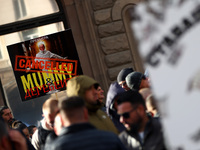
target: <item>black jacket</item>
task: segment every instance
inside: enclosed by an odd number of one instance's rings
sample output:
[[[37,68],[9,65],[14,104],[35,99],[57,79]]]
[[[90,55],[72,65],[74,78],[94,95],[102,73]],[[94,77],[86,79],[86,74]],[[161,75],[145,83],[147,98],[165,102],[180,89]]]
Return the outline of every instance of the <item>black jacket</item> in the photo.
[[[124,125],[119,121],[120,117],[117,113],[117,112],[114,108],[113,106],[115,102],[115,98],[116,98],[118,94],[125,92],[125,91],[117,82],[113,82],[110,86],[108,92],[107,91],[106,106],[106,112],[113,122],[116,127],[119,131],[120,132],[124,131],[125,129]]]
[[[83,123],[79,124],[75,124],[68,127],[63,128],[61,131],[60,135],[56,138],[52,144],[48,146],[48,150],[125,150],[125,148],[117,136],[113,133],[105,131],[99,130],[98,130],[88,123]]]
[[[144,134],[144,138],[142,141],[139,135],[136,131],[123,131],[119,136],[120,139],[124,145],[125,145],[128,150],[166,150],[166,149],[163,136],[162,130],[160,122],[158,118],[152,118],[150,117],[148,122],[145,128]]]

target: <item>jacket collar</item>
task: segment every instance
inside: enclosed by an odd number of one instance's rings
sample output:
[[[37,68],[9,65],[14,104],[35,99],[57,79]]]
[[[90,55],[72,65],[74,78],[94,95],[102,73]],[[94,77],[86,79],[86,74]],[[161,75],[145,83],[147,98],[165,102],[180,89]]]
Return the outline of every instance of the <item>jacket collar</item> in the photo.
[[[148,136],[151,132],[153,129],[152,128],[153,124],[152,123],[153,119],[149,114],[148,116],[149,120],[146,125],[145,127],[144,134],[144,138]],[[127,133],[133,137],[134,137],[139,140],[140,140],[139,137],[139,133],[135,130],[129,130],[131,131],[126,131]]]
[[[88,123],[80,123],[78,124],[74,124],[68,127],[64,127],[61,131],[60,135],[58,136],[66,135],[64,134],[74,133],[82,131],[91,129],[95,129],[95,127]]]

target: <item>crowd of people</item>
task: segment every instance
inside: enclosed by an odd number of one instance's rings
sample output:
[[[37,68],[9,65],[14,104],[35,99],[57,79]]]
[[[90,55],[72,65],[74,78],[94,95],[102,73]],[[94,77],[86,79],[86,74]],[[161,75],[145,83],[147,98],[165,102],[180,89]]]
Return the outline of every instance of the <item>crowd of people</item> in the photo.
[[[52,98],[46,100],[42,106],[43,118],[38,126],[31,125],[27,127],[23,122],[14,118],[10,108],[6,106],[0,106],[0,150],[80,150],[78,149],[85,150],[163,150],[167,149],[163,134],[162,126],[160,121],[161,117],[157,106],[155,97],[152,92],[149,77],[142,73],[134,70],[131,68],[124,68],[119,73],[115,82],[111,83],[106,96],[104,96],[104,92],[100,84],[94,79],[85,75],[81,75],[70,79],[67,83],[67,97],[63,97],[58,99]]]

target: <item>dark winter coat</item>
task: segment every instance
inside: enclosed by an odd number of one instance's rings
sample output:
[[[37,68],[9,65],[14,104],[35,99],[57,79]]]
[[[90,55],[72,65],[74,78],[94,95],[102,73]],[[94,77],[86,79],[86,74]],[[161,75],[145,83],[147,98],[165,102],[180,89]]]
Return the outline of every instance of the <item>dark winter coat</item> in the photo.
[[[47,150],[125,150],[125,148],[117,136],[117,135],[111,132],[103,131],[95,129],[95,127],[88,123],[82,123],[78,124],[75,124],[68,127],[66,127],[62,129],[60,134],[51,145],[48,146],[48,149],[44,149]]]

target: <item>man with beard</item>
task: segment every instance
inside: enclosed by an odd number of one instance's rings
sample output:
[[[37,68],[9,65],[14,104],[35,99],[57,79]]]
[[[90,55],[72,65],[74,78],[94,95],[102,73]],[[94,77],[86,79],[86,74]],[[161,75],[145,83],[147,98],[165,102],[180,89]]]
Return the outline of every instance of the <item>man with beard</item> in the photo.
[[[110,131],[115,133],[118,134],[118,131],[111,120],[107,115],[107,114],[100,109],[101,107],[98,102],[98,92],[96,88],[95,88],[98,83],[94,79],[89,77],[89,76],[84,75],[80,75],[70,79],[67,83],[67,95],[68,97],[75,96],[79,96],[84,99],[89,116],[89,122],[98,129],[106,131]]]
[[[11,127],[13,121],[15,121],[15,120],[11,111],[9,107],[5,106],[1,106],[0,109],[0,114],[1,116],[7,124]]]
[[[165,147],[161,125],[158,119],[154,118],[153,118],[146,113],[146,109],[144,100],[140,94],[136,91],[129,90],[120,95],[119,94],[118,104],[117,109],[118,107],[118,113],[120,116],[120,122],[123,123],[126,128],[126,130],[122,132],[119,136],[119,137],[122,142],[126,147],[129,150],[137,150],[141,149],[154,150],[163,150],[167,149]]]

